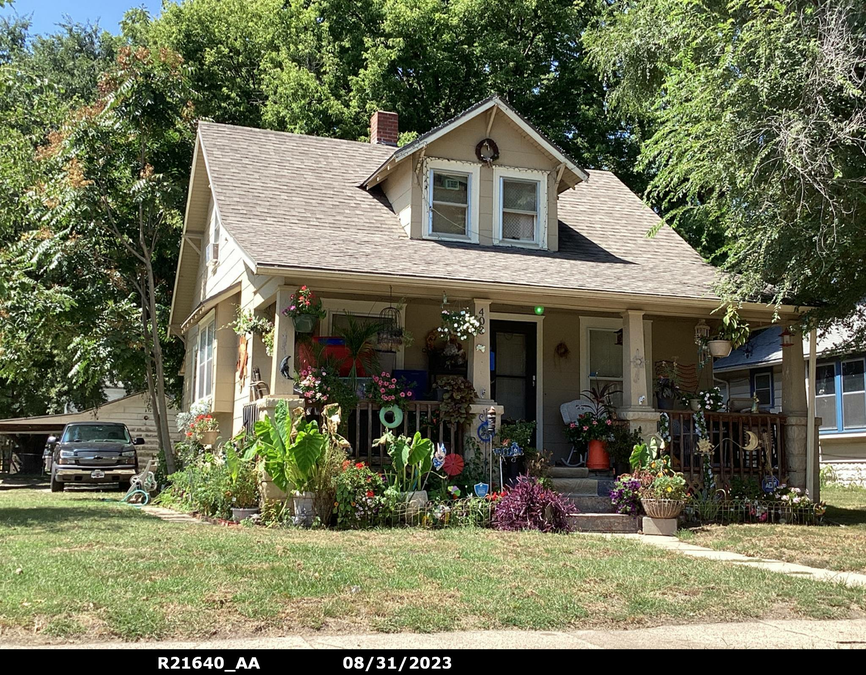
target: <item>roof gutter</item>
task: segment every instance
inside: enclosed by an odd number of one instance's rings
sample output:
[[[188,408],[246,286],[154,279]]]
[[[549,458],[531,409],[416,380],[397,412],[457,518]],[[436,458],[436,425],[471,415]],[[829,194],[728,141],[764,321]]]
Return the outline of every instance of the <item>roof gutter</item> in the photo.
[[[661,314],[684,316],[705,317],[720,306],[720,299],[713,296],[707,298],[666,296],[615,291],[598,291],[538,285],[509,284],[455,279],[435,279],[402,275],[326,270],[296,266],[271,264],[259,264],[255,269],[256,274],[280,276],[291,274],[303,275],[305,280],[334,281],[345,289],[347,279],[381,286],[386,294],[389,287],[399,284],[411,289],[419,297],[440,298],[443,292],[455,292],[468,298],[498,296],[502,298],[529,293],[537,296],[546,307],[595,311],[611,308],[651,309]],[[771,322],[775,310],[774,306],[758,303],[742,303],[741,314],[747,319]],[[793,316],[805,309],[787,305],[779,308],[780,313]]]

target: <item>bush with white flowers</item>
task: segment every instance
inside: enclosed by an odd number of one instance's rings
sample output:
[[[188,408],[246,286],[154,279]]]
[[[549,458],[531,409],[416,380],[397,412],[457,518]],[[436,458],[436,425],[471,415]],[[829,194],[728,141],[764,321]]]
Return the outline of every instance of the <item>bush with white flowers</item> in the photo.
[[[467,340],[471,337],[475,337],[484,333],[484,328],[479,318],[467,309],[455,310],[451,311],[443,308],[441,317],[442,321],[442,325],[438,328],[439,335],[447,340],[453,335],[459,340]]]

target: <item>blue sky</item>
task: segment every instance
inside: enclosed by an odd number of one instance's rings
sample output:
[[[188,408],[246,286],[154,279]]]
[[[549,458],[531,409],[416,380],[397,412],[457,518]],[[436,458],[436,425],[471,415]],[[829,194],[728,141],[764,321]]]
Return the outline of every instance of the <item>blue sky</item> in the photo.
[[[82,23],[87,21],[98,22],[101,27],[114,33],[119,32],[119,23],[125,11],[131,7],[144,6],[154,15],[158,14],[162,5],[162,0],[14,0],[11,6],[0,7],[0,16],[10,16],[16,14],[23,16],[32,15],[32,34],[52,32],[66,14],[75,21]]]

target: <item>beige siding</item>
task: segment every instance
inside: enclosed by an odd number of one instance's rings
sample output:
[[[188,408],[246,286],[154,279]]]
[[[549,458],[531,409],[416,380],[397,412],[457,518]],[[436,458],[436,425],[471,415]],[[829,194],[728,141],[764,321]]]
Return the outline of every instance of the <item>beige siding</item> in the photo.
[[[547,193],[547,249],[558,250],[558,221],[555,178],[557,161],[504,115],[496,115],[489,135],[496,141],[501,155],[495,166],[538,170],[548,172],[548,178],[545,182]],[[487,117],[486,113],[468,121],[430,144],[426,149],[425,157],[463,161],[478,165],[475,150],[477,143],[487,137]],[[407,172],[414,172],[421,153],[417,152],[384,180],[384,189],[398,215],[405,209],[408,200],[405,191],[407,185],[411,186],[411,237],[418,238],[422,237],[423,191],[423,181],[415,178],[408,180]],[[481,165],[479,192],[479,240],[482,245],[492,245],[494,234],[494,173],[492,168]]]

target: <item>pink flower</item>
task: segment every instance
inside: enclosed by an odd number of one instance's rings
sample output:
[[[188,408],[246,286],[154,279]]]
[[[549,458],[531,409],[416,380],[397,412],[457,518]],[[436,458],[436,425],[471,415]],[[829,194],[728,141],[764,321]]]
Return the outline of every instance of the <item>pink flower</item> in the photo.
[[[404,392],[400,392],[401,399],[405,397],[405,393]]]
[[[583,431],[588,431],[589,426],[583,426]]]
[[[407,391],[407,396],[410,397],[414,394],[410,391],[408,393]]]
[[[380,388],[380,393],[383,394],[385,393],[385,389],[384,388]]]
[[[612,422],[609,418],[607,421],[606,419],[606,424],[609,425],[613,424],[612,423]]]

